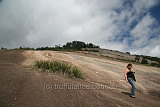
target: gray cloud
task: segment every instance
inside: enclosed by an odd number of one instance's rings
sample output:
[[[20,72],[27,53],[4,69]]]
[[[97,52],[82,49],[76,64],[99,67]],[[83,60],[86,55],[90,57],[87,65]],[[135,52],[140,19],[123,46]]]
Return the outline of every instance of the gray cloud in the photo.
[[[23,46],[37,47],[42,46],[53,46],[57,44],[63,44],[69,41],[76,40],[81,40],[85,42],[91,42],[99,45],[103,48],[105,48],[123,51],[130,51],[133,53],[144,54],[149,55],[160,56],[158,52],[160,49],[159,43],[160,37],[156,36],[151,39],[149,35],[158,35],[159,28],[150,27],[150,25],[153,25],[158,22],[149,14],[144,15],[149,9],[157,4],[159,0],[139,0],[131,1],[131,5],[123,5],[129,0],[65,0],[9,0],[3,0],[0,4],[0,46],[12,48]],[[133,28],[130,27],[137,21],[137,25]],[[149,41],[145,43],[141,39]],[[130,34],[130,37],[125,35]],[[159,24],[156,26],[159,27]],[[153,33],[150,31],[154,31]]]

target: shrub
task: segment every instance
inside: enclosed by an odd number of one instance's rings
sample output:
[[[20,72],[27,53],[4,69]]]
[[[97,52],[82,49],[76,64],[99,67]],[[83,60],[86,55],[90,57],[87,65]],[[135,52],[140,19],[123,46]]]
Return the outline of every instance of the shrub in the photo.
[[[47,72],[45,71],[53,73],[57,73],[61,74],[66,75],[69,77],[73,78],[77,78],[84,79],[83,75],[84,76],[83,72],[79,68],[75,66],[71,66],[70,64],[63,63],[59,61],[44,61],[40,60],[42,61],[35,61],[34,65],[33,63],[34,67],[34,68],[39,69],[41,69],[42,72]]]
[[[76,68],[78,67],[73,67],[72,70],[72,77],[80,78],[83,79],[83,74],[80,69]]]
[[[151,66],[158,67],[160,66],[158,63],[153,63],[155,62],[151,63]]]
[[[148,60],[147,60],[143,58],[141,62],[141,64],[148,64]]]
[[[135,60],[137,62],[139,62],[140,58],[140,56],[136,55]]]

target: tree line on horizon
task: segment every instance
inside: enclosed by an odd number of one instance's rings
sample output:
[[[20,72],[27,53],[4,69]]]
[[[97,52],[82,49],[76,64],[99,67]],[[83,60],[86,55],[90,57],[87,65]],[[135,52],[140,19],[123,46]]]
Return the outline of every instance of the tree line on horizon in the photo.
[[[83,48],[100,48],[100,46],[96,45],[95,45],[92,43],[87,43],[80,41],[71,41],[73,42],[68,42],[64,45],[63,46],[59,45],[55,45],[55,47],[47,47],[49,46],[45,47],[41,47],[35,49],[37,50],[81,50]]]
[[[135,62],[147,65],[155,66],[156,67],[160,67],[160,58],[156,57],[147,56],[141,55],[136,55],[135,60]],[[150,64],[148,60],[152,61]]]

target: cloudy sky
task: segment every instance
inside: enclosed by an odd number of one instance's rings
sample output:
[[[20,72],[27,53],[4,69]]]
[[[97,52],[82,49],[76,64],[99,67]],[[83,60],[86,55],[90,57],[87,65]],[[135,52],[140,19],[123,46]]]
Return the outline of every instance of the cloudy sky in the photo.
[[[22,46],[27,47],[53,46],[59,44],[64,44],[69,41],[78,40],[83,41],[88,43],[90,42],[100,46],[102,48],[104,48],[126,52],[127,50],[133,54],[142,54],[147,55],[156,56],[160,57],[160,0],[0,0],[0,46],[2,47],[13,48]]]

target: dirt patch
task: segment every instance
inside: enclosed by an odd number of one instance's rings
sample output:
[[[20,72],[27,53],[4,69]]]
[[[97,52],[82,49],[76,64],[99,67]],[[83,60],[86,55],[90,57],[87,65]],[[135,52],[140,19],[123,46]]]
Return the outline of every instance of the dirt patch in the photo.
[[[160,91],[154,90],[153,90],[149,92],[150,95],[155,96],[160,98]]]

